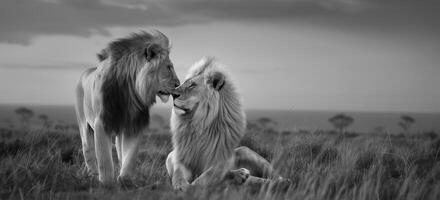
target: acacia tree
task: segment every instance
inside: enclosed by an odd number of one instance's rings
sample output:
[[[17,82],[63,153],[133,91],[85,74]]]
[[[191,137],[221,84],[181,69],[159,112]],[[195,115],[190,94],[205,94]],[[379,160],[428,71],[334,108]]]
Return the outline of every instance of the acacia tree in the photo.
[[[413,117],[406,115],[402,115],[400,118],[400,120],[398,124],[403,130],[405,133],[409,133],[409,130],[414,123],[415,123],[415,119]]]
[[[329,121],[335,128],[340,134],[343,134],[343,131],[354,122],[354,119],[351,117],[342,113],[340,113],[330,118]]]
[[[49,120],[48,116],[44,114],[40,114],[38,117],[41,121],[42,124],[44,128],[49,128]]]
[[[15,113],[20,116],[20,121],[23,127],[29,127],[29,123],[31,118],[34,116],[34,112],[30,109],[24,107],[20,107],[15,110]]]

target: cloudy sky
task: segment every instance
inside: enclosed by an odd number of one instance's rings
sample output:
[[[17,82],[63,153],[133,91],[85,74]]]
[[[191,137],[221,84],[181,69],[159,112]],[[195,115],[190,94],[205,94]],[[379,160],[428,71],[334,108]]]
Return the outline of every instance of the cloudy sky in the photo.
[[[174,63],[179,77],[183,78],[189,66],[205,55],[215,56],[228,67],[238,84],[247,108],[302,110],[343,110],[440,112],[440,1],[436,0],[242,0],[132,0],[128,1],[106,0],[1,0],[0,7],[0,104],[74,104],[73,89],[82,71],[97,64],[95,54],[113,39],[141,30],[156,28],[168,35],[172,42],[171,58]]]

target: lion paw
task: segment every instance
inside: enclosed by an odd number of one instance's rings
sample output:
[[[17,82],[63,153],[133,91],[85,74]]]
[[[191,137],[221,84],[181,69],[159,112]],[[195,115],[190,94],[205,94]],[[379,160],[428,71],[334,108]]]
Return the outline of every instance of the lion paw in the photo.
[[[233,183],[240,185],[246,182],[250,175],[250,171],[245,168],[239,168],[241,169],[233,170],[229,171],[227,177],[232,180]]]
[[[117,181],[117,182],[121,188],[125,189],[136,188],[140,187],[141,185],[140,181],[127,176],[118,176]]]
[[[183,184],[179,185],[175,185],[172,187],[176,190],[183,192],[187,191],[190,185],[188,184]]]
[[[84,176],[89,177],[98,177],[99,175],[98,171],[96,170],[91,170],[86,167],[85,167],[81,170],[81,174]]]
[[[173,179],[172,181],[172,185],[175,190],[186,192],[190,185],[188,181],[184,179]]]

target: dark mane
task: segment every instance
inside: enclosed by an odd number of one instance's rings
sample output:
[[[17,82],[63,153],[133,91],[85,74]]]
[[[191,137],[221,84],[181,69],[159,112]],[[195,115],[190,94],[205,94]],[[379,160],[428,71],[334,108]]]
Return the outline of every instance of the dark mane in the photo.
[[[106,73],[104,78],[102,87],[103,109],[102,117],[105,130],[110,133],[114,132],[118,133],[123,132],[129,134],[138,132],[148,126],[149,122],[149,107],[155,102],[150,102],[146,104],[142,101],[137,92],[135,83],[136,77],[140,70],[146,63],[145,50],[148,45],[156,42],[154,36],[146,32],[142,32],[138,34],[131,34],[130,37],[119,39],[110,43],[104,52],[106,51],[111,60],[109,69]]]
[[[108,45],[108,48],[110,52],[113,61],[120,61],[124,56],[128,56],[130,55],[135,56],[139,56],[143,57],[145,49],[147,44],[153,42],[154,37],[150,34],[146,32],[143,32],[139,33],[133,33],[128,37],[119,39],[112,42]]]

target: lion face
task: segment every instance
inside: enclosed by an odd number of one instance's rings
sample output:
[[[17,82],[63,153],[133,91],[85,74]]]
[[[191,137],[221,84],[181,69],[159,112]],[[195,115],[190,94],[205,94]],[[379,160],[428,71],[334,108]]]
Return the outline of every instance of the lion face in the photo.
[[[172,90],[180,84],[173,67],[173,65],[169,58],[169,42],[167,37],[159,31],[154,31],[150,33],[146,32],[142,32],[138,34],[132,34],[131,37],[119,39],[109,44],[109,46],[98,54],[98,60],[103,61],[109,59],[110,71],[111,76],[108,81],[113,83],[119,87],[125,88],[127,94],[121,94],[125,92],[115,92],[115,95],[124,96],[128,96],[136,101],[133,103],[139,107],[149,106],[154,104],[157,95],[163,102],[167,101]]]
[[[197,107],[198,103],[202,100],[204,95],[209,88],[204,84],[203,76],[197,76],[192,78],[188,79],[178,87],[176,89],[173,94],[174,98],[174,110],[177,114],[182,115],[192,113]]]
[[[178,115],[187,115],[195,112],[202,103],[204,107],[208,101],[212,105],[217,104],[218,98],[218,94],[223,87],[225,81],[225,77],[221,72],[215,71],[210,71],[206,69],[211,64],[211,60],[203,60],[197,64],[204,63],[199,69],[199,71],[192,73],[180,86],[175,89],[173,93],[174,101],[174,112]]]
[[[180,83],[180,82],[175,72],[173,65],[169,59],[168,59],[164,61],[157,67],[156,72],[148,72],[147,75],[153,75],[157,76],[151,78],[157,82],[152,84],[157,86],[156,90],[156,94],[161,100],[164,103],[168,101],[169,97],[169,96]]]

